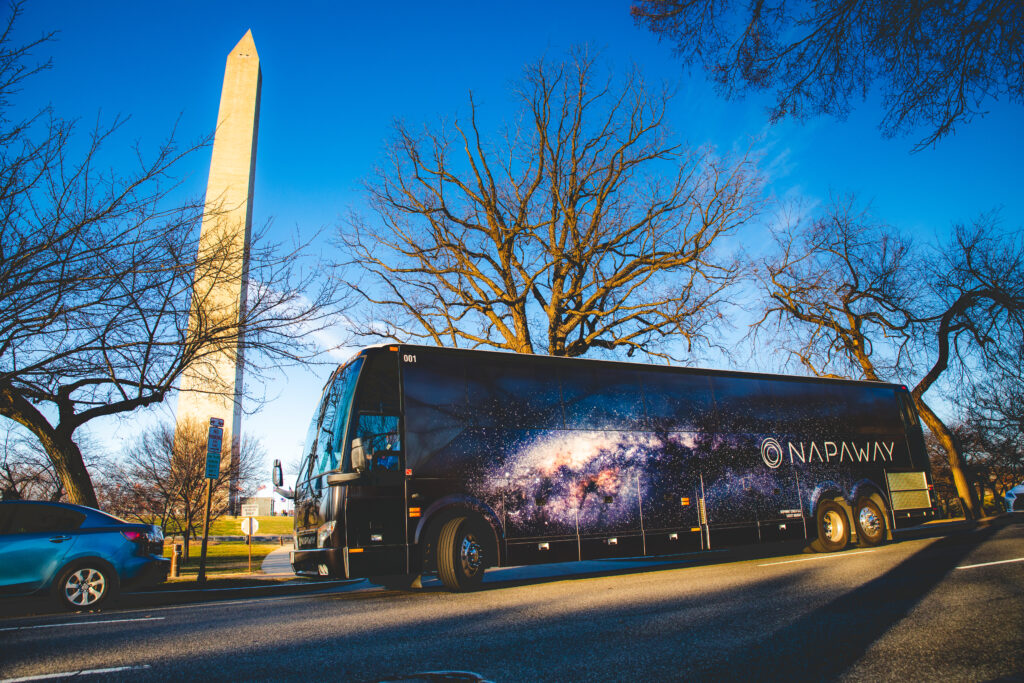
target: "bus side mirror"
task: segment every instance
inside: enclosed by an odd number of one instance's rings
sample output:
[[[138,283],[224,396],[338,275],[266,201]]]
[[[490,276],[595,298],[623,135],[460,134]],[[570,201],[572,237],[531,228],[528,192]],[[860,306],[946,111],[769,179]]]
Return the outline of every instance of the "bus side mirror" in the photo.
[[[351,444],[351,463],[353,471],[363,473],[367,468],[367,460],[362,441],[360,438],[354,438]]]
[[[293,490],[281,488],[283,481],[283,474],[280,460],[275,459],[272,468],[272,481],[275,493],[276,493],[286,499],[294,499],[295,495]]]

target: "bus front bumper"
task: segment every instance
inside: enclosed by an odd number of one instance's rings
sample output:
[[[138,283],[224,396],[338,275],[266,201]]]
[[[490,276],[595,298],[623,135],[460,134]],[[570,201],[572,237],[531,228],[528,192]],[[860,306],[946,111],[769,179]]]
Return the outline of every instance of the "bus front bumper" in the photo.
[[[329,578],[364,578],[376,575],[403,574],[407,572],[407,559],[405,546],[378,546],[365,548],[327,548],[291,551],[291,564],[296,574]]]

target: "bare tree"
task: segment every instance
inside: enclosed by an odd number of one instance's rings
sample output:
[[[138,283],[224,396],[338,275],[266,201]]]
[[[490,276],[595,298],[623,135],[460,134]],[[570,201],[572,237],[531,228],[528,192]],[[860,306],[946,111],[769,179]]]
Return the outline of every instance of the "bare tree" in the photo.
[[[1024,339],[1009,347],[997,363],[991,364],[988,373],[983,379],[972,384],[957,404],[964,412],[963,424],[964,438],[971,452],[977,456],[972,464],[977,470],[976,477],[980,484],[989,487],[997,499],[1002,498],[1008,489],[1024,481],[1024,354]]]
[[[49,456],[38,439],[20,425],[0,416],[0,499],[15,499],[61,501],[66,500],[66,492]],[[111,464],[106,455],[88,435],[79,435],[77,442],[87,468],[103,471]]]
[[[1019,241],[1000,234],[992,216],[984,216],[972,227],[957,226],[952,243],[936,254],[919,255],[888,226],[873,223],[867,215],[854,210],[853,200],[833,205],[826,216],[805,227],[777,232],[778,253],[762,261],[757,272],[766,296],[764,317],[754,326],[757,332],[775,330],[796,359],[815,374],[850,374],[868,379],[906,382],[922,419],[948,454],[952,477],[972,516],[978,515],[978,501],[970,484],[957,438],[923,398],[948,371],[967,368],[979,358],[996,358],[1011,340],[1020,338],[1024,308],[1024,251]]]
[[[398,123],[388,163],[367,186],[375,216],[354,216],[339,237],[351,256],[347,264],[365,275],[350,282],[352,290],[373,306],[369,317],[351,320],[356,334],[368,337],[578,357],[596,349],[672,357],[670,343],[682,339],[690,347],[712,341],[725,290],[737,274],[736,260],[715,253],[723,238],[748,221],[758,210],[759,180],[748,159],[728,159],[671,142],[666,126],[667,92],[650,92],[635,70],[620,80],[599,78],[593,57],[581,49],[559,63],[540,61],[527,67],[514,92],[522,112],[497,135],[488,135],[480,121],[480,110],[470,95],[469,119],[418,134]]]
[[[42,500],[59,501],[63,495],[63,488],[45,452],[37,440],[33,438],[12,422],[4,420],[3,430],[0,436],[0,500]]]
[[[928,132],[915,148],[928,147],[985,111],[990,102],[1003,98],[1018,104],[1024,102],[1024,6],[1018,0],[993,0],[988,2],[900,1],[870,3],[842,0],[823,2],[696,2],[692,0],[635,0],[632,11],[635,21],[671,43],[685,64],[700,63],[724,95],[735,98],[751,91],[771,91],[775,100],[769,110],[773,122],[789,115],[801,120],[818,114],[847,115],[856,96],[864,99],[873,87],[879,87],[887,110],[880,125],[887,137],[922,126]]]
[[[108,501],[107,509],[127,517],[159,524],[167,534],[182,534],[184,541],[184,557],[189,557],[189,544],[201,528],[205,514],[207,441],[206,425],[197,421],[181,423],[176,430],[174,424],[161,424],[144,432],[125,452],[123,462],[105,482],[104,493]],[[237,495],[247,495],[254,491],[263,470],[264,453],[258,441],[244,437],[238,458],[230,458],[230,445],[224,444],[219,477],[212,484],[211,521],[229,512],[230,486],[237,486]]]
[[[11,47],[11,30],[21,10],[17,4],[0,39],[0,257],[0,413],[27,428],[44,446],[69,501],[95,506],[98,498],[74,435],[79,427],[97,417],[127,412],[162,401],[172,391],[185,368],[223,352],[234,353],[244,345],[246,370],[257,373],[267,364],[299,359],[317,352],[312,332],[329,323],[335,286],[318,284],[316,268],[302,271],[301,251],[285,251],[254,237],[247,274],[224,268],[221,263],[242,247],[227,239],[199,254],[198,235],[204,204],[199,200],[181,202],[174,174],[182,159],[203,144],[179,146],[172,135],[151,154],[137,148],[137,169],[103,170],[102,153],[120,127],[121,121],[94,130],[84,148],[77,145],[75,125],[46,110],[24,121],[12,122],[10,100],[20,82],[35,71],[24,66],[30,47]],[[238,321],[224,319],[212,302],[191,295],[197,278],[209,283],[230,281],[248,275],[247,305]]]

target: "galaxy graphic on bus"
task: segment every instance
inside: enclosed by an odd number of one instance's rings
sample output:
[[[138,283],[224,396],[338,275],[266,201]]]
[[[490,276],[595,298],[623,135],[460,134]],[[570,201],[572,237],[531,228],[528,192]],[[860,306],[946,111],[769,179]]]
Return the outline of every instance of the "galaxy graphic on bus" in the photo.
[[[652,485],[651,469],[659,467],[670,454],[692,453],[694,435],[687,433],[660,435],[647,432],[558,430],[537,433],[535,437],[524,442],[497,465],[487,471],[477,487],[481,495],[490,499],[501,499],[510,521],[515,526],[540,524],[570,527],[626,521],[638,515],[640,500],[649,495]]]

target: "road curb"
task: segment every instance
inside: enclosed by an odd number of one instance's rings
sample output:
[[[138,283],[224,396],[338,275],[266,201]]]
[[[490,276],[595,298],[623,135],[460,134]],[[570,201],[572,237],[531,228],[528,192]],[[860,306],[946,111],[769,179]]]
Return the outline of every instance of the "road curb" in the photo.
[[[227,587],[216,587],[158,591],[124,592],[121,597],[121,606],[159,606],[189,602],[210,601],[245,598],[287,595],[294,595],[317,592],[360,582],[365,579],[348,579],[346,580],[300,581],[270,584],[262,586]]]

